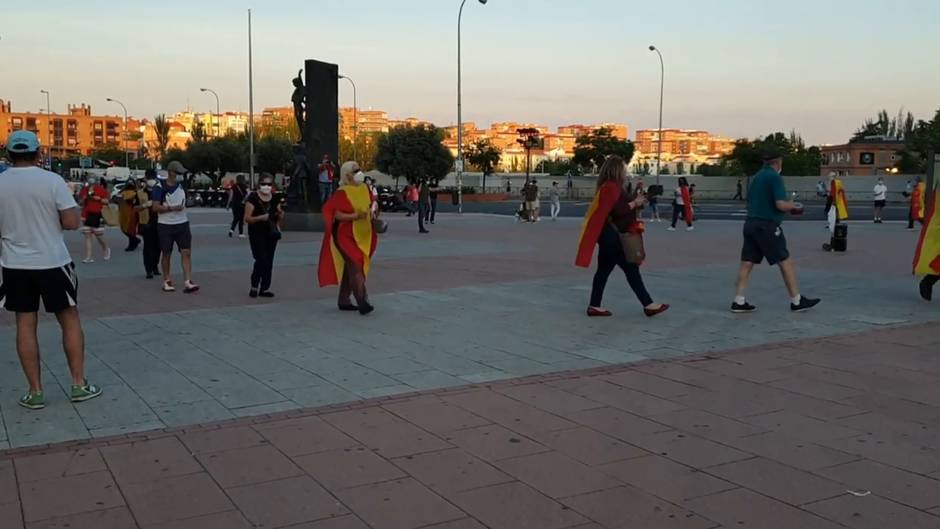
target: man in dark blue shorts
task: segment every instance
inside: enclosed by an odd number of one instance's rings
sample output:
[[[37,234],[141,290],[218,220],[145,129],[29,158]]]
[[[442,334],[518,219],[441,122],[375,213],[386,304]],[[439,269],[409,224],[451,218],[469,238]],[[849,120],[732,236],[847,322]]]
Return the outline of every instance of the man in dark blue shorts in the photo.
[[[760,264],[765,258],[770,265],[778,265],[791,300],[791,311],[798,312],[810,309],[818,304],[821,300],[804,297],[800,295],[794,266],[787,248],[786,240],[781,225],[785,213],[795,209],[795,203],[789,200],[781,174],[782,166],[782,155],[777,149],[768,149],[761,154],[765,165],[752,179],[747,198],[747,217],[743,230],[744,241],[741,254],[741,262],[738,274],[736,296],[730,310],[735,313],[748,313],[756,310],[755,306],[746,301],[745,292],[754,264]]]

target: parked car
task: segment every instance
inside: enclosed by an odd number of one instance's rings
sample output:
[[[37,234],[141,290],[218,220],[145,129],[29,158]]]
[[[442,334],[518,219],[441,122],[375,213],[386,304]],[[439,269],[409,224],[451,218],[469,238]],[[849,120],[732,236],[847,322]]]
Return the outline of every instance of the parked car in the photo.
[[[401,193],[394,190],[389,186],[376,186],[376,190],[378,197],[378,202],[380,211],[385,212],[393,212],[408,211],[402,198]]]

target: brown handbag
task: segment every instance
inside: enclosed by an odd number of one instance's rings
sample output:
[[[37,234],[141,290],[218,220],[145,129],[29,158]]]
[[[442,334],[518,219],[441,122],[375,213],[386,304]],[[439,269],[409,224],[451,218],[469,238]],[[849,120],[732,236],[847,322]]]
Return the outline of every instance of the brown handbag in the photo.
[[[628,263],[640,265],[644,262],[646,257],[644,243],[642,234],[626,232],[620,235],[625,258]]]

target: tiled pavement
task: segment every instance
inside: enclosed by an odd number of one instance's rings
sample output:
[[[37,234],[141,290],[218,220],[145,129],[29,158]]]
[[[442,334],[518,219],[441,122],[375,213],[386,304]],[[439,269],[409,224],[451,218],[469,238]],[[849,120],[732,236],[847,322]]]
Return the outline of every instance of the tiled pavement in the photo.
[[[620,529],[624,528],[869,529],[936,529],[940,524],[940,336],[931,323],[703,355],[531,377],[314,410],[296,411],[42,449],[26,449],[0,457],[0,527],[7,529],[235,529],[251,527],[309,529]]]
[[[89,350],[89,375],[106,388],[105,398],[78,406],[67,404],[59,380],[66,372],[55,325],[41,325],[49,408],[30,414],[12,404],[22,388],[8,317],[0,317],[0,448],[34,446],[0,454],[0,528],[423,528],[824,528],[940,527],[940,356],[939,310],[914,298],[908,272],[913,236],[896,225],[852,225],[851,252],[834,256],[817,250],[824,231],[814,222],[787,226],[804,291],[825,297],[819,311],[789,315],[775,271],[760,269],[750,293],[762,311],[739,318],[725,312],[737,249],[739,223],[702,222],[697,232],[669,234],[652,225],[644,274],[653,296],[674,306],[665,316],[646,321],[619,277],[612,276],[607,303],[618,315],[602,322],[581,317],[591,273],[570,267],[577,221],[525,226],[490,217],[443,218],[430,238],[418,238],[400,218],[383,241],[370,286],[380,310],[368,319],[331,310],[334,292],[313,287],[317,235],[287,234],[278,258],[276,304],[245,299],[245,242],[219,236],[221,216],[209,214],[196,221],[197,269],[204,291],[193,297],[163,295],[139,277],[137,254],[82,268],[82,303]]]

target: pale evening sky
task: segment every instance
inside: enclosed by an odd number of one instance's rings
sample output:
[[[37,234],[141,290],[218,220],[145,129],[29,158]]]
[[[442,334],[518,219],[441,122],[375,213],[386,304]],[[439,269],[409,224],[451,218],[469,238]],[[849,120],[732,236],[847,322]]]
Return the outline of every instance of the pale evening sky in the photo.
[[[940,2],[933,0],[858,1],[842,0],[749,0],[638,2],[623,0],[490,0],[486,6],[468,0],[464,16],[464,119],[485,126],[492,121],[513,120],[556,125],[607,121],[626,122],[632,130],[658,126],[659,60],[647,48],[652,42],[662,50],[666,62],[665,127],[700,128],[736,138],[795,128],[811,143],[843,142],[864,119],[885,107],[892,113],[902,106],[924,119],[940,107],[940,68],[935,67],[940,45]],[[253,8],[255,108],[290,105],[291,79],[307,57],[335,62],[358,83],[360,108],[386,109],[392,117],[420,117],[442,125],[455,123],[456,43],[455,28],[459,0],[264,0],[61,1],[18,2],[2,0],[0,34],[0,99],[12,100],[15,110],[36,110],[46,105],[40,89],[51,90],[53,111],[64,112],[68,103],[90,103],[97,113],[117,114],[121,109],[104,101],[108,96],[125,102],[132,116],[145,117],[182,110],[215,111],[215,99],[198,91],[204,85],[220,92],[224,110],[248,110],[246,9]],[[351,95],[346,84],[340,86],[342,105],[351,105]]]

